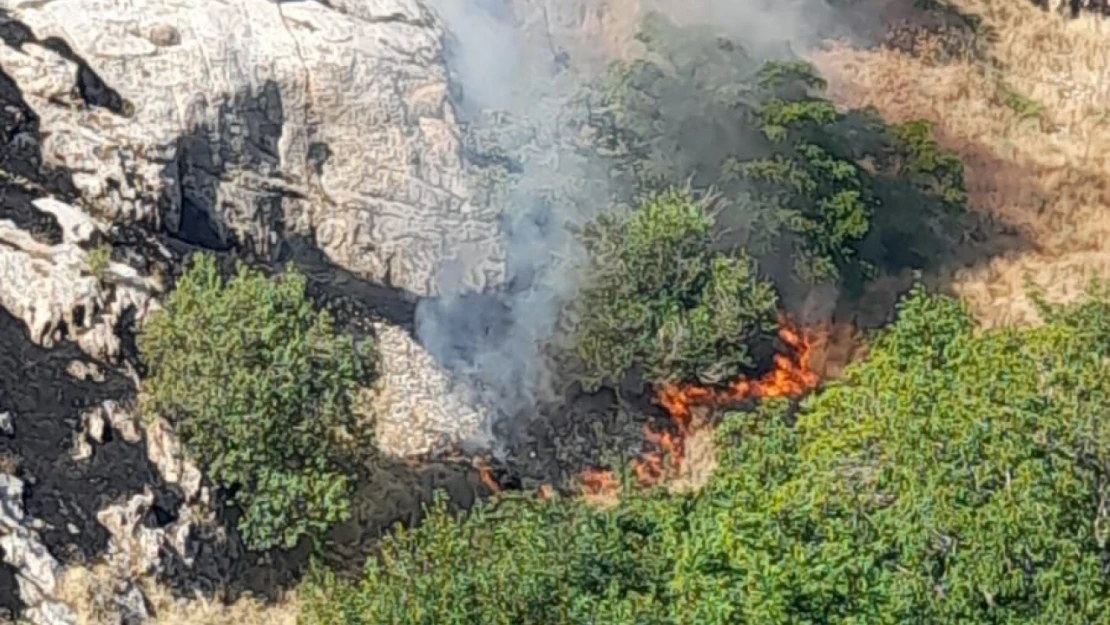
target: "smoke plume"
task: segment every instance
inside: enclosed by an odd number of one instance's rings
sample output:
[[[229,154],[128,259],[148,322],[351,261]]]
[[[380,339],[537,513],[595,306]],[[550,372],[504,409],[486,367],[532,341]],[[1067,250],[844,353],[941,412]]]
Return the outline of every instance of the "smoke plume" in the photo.
[[[561,114],[563,103],[590,79],[599,65],[587,63],[621,40],[630,40],[634,32],[608,32],[605,25],[637,26],[639,15],[655,9],[684,25],[713,25],[756,54],[771,56],[784,44],[798,50],[819,39],[836,21],[823,0],[428,0],[448,29],[447,60],[461,120],[472,123],[493,111],[505,111],[524,131],[528,155],[513,164],[517,180],[508,195],[498,198],[508,262],[504,285],[490,293],[470,293],[460,287],[465,256],[439,270],[437,297],[422,301],[417,311],[417,337],[442,364],[473,383],[485,403],[503,418],[534,414],[539,406],[558,397],[558,383],[546,352],[557,333],[561,311],[582,285],[579,267],[585,254],[568,228],[592,218],[611,202],[615,190],[607,186],[604,169],[572,151],[560,149],[562,134],[568,132]],[[555,191],[561,185],[575,186],[574,201],[559,201]],[[477,445],[497,448],[497,441],[491,430]],[[595,26],[589,33],[572,32],[587,21]]]

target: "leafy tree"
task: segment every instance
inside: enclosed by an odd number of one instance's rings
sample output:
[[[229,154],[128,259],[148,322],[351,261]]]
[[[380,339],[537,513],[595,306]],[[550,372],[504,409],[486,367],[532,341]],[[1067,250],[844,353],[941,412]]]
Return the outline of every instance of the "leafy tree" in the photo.
[[[981,331],[959,302],[916,290],[901,304],[898,322],[877,340],[867,360],[851,366],[844,377],[795,407],[782,400],[762,404],[755,412],[730,415],[721,431],[717,472],[703,490],[682,496],[627,492],[617,506],[598,510],[579,502],[515,497],[493,503],[456,523],[440,510],[420,528],[387,538],[359,584],[349,585],[325,574],[317,577],[306,595],[305,614],[308,624],[560,624],[671,625],[926,623],[935,624],[1110,624],[1110,529],[1110,365],[1110,299],[1103,290],[1078,305],[1047,309],[1043,328]]]
[[[594,386],[605,382],[614,383],[634,367],[639,367],[648,380],[655,383],[692,381],[708,384],[726,382],[759,364],[751,351],[774,334],[777,301],[772,285],[760,278],[754,262],[743,251],[717,247],[709,199],[695,200],[688,191],[672,189],[647,197],[638,210],[605,214],[586,228],[581,236],[590,254],[589,285],[574,304],[579,318],[574,342],[577,356],[583,364],[583,378]]]
[[[659,15],[651,15],[640,37],[650,50],[647,58],[615,64],[603,80],[584,94],[587,122],[599,151],[612,161],[627,193],[635,194],[691,181],[695,187],[716,189],[723,198],[719,226],[758,259],[791,257],[793,270],[775,279],[805,283],[838,282],[856,290],[880,268],[924,267],[931,256],[940,256],[958,240],[964,199],[961,163],[939,149],[926,122],[889,127],[872,111],[840,111],[822,95],[825,83],[808,63],[798,60],[758,61],[740,46],[706,28],[678,28]]]
[[[1110,405],[1110,370],[1105,363],[1110,307],[1103,296],[1074,307],[1048,311],[1049,324],[1037,329],[977,332],[968,313],[953,299],[928,297],[918,289],[901,305],[899,322],[878,341],[870,358],[802,407],[794,430],[777,421],[734,420],[724,463],[737,468],[722,475],[705,497],[736,496],[737,512],[717,528],[727,542],[735,541],[729,566],[751,572],[736,583],[760,585],[762,601],[745,605],[745,618],[810,622],[1033,623],[1110,623],[1105,525],[1110,494],[1105,481],[1110,460],[1110,423],[1101,417]],[[788,464],[776,450],[792,449]]]
[[[294,270],[272,279],[241,265],[236,276],[224,282],[212,257],[200,256],[192,263],[169,296],[164,309],[152,315],[138,341],[149,375],[146,380],[147,408],[170,418],[209,478],[229,490],[232,500],[243,508],[239,526],[250,548],[291,547],[304,535],[317,536],[348,514],[352,453],[359,424],[351,408],[351,395],[367,371],[367,363],[350,338],[337,335],[329,314],[317,311],[305,295],[305,278]]]
[[[713,248],[696,254],[705,260],[722,250],[745,259],[735,267],[755,262],[780,292],[801,292],[811,284],[836,283],[847,295],[858,294],[878,272],[927,267],[933,259],[949,258],[966,231],[962,164],[938,145],[927,122],[888,125],[871,110],[840,111],[823,94],[825,83],[809,64],[784,52],[781,60],[765,62],[708,27],[678,27],[658,13],[647,17],[640,36],[648,51],[641,59],[615,63],[602,78],[569,98],[545,100],[532,116],[488,112],[469,125],[465,147],[476,167],[476,201],[507,209],[506,227],[519,247],[509,250],[510,264],[522,283],[544,282],[543,272],[556,275],[569,269],[561,259],[580,257],[579,243],[563,235],[569,229],[603,230],[630,218],[618,206],[648,206],[639,199],[685,187],[715,198],[713,219],[700,239]],[[588,295],[589,304],[572,303],[570,335],[588,342],[576,347],[591,385],[608,383],[639,365],[651,381],[716,381],[760,365],[762,332],[742,332],[727,342],[710,330],[703,345],[693,345],[694,318],[677,314],[698,308],[697,295],[664,314],[658,306],[675,300],[670,294],[650,292],[651,286],[673,276],[673,271],[651,278],[624,274],[611,246],[586,243],[592,259],[593,277],[606,276]],[[618,299],[637,293],[642,304],[597,299],[602,291]],[[747,311],[729,325],[756,330]],[[538,238],[558,253],[537,256],[533,242]],[[724,319],[723,309],[700,318],[717,327]],[[737,296],[757,304],[765,299],[762,291]],[[675,330],[671,337],[655,336],[662,327]],[[664,249],[631,253],[667,255]],[[601,216],[615,209],[617,217]]]

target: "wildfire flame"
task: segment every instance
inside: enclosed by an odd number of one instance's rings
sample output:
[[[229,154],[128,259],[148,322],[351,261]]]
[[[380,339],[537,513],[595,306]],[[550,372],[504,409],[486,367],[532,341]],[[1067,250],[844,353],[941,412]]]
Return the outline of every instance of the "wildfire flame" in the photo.
[[[605,496],[616,492],[620,486],[619,482],[611,471],[599,469],[588,469],[580,475],[580,482],[582,490],[585,494],[595,496]]]
[[[494,476],[491,467],[487,464],[485,460],[481,458],[474,459],[474,465],[478,472],[478,476],[481,483],[489,492],[489,494],[494,495],[501,493],[502,489],[496,478]]]
[[[795,327],[785,315],[780,315],[778,336],[788,352],[774,355],[772,370],[757,380],[742,378],[722,389],[692,385],[665,385],[658,392],[655,401],[666,410],[675,426],[676,434],[646,430],[645,437],[652,450],[634,464],[633,469],[641,485],[657,484],[666,474],[676,472],[681,465],[684,452],[684,441],[691,428],[695,406],[726,406],[754,398],[797,397],[816,387],[820,379],[818,374],[810,368],[811,344],[807,335]]]
[[[640,486],[658,485],[665,477],[677,475],[686,455],[686,439],[694,428],[695,409],[699,407],[722,407],[740,403],[746,400],[782,397],[799,397],[818,385],[821,375],[810,366],[815,338],[821,363],[817,367],[827,372],[828,343],[831,335],[827,327],[813,335],[797,328],[785,315],[780,314],[778,336],[785,349],[773,356],[771,370],[758,379],[741,378],[724,387],[667,384],[658,389],[655,400],[668,414],[673,424],[672,431],[657,431],[648,426],[644,432],[646,452],[633,463],[633,471]],[[608,500],[620,490],[620,482],[611,470],[593,468],[580,473],[578,481],[581,493],[596,500]],[[503,490],[485,459],[473,459],[480,483],[494,496]],[[538,490],[539,499],[548,500],[557,496],[551,484],[542,484]],[[846,337],[850,339],[851,325],[839,328],[849,333]],[[850,349],[846,357],[853,356]]]
[[[665,431],[661,432],[654,431],[649,427],[645,427],[644,435],[647,445],[654,449],[633,464],[633,470],[639,483],[647,485],[656,483],[668,473],[677,472],[681,465],[684,454],[683,440],[687,430],[680,429],[677,436]],[[670,461],[665,463],[664,458]]]

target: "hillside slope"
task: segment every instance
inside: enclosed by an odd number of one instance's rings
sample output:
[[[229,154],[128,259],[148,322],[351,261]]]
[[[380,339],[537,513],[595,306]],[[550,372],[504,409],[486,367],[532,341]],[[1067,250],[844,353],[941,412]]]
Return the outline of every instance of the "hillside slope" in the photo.
[[[810,57],[829,80],[829,95],[845,107],[873,106],[890,122],[922,118],[935,122],[941,144],[964,160],[970,208],[996,224],[994,237],[977,244],[981,251],[1001,253],[971,269],[961,269],[957,258],[950,270],[953,290],[968,301],[987,325],[1033,322],[1037,316],[1026,292],[1027,279],[1053,300],[1066,300],[1080,293],[1095,271],[1104,276],[1110,268],[1110,251],[1105,244],[1110,231],[1108,180],[1110,173],[1110,75],[1110,23],[1089,14],[1072,20],[1025,3],[1002,0],[951,0],[948,24],[931,24],[919,13],[903,13],[886,46],[863,51],[840,43]]]

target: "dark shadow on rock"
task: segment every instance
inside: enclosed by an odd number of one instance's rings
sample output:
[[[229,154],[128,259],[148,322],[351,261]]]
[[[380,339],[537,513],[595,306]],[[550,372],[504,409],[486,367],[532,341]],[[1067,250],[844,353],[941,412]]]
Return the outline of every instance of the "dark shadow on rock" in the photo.
[[[42,133],[38,116],[28,104],[15,81],[0,66],[0,219],[9,219],[45,243],[57,244],[61,239],[60,227],[53,216],[38,210],[31,201],[49,195],[71,203],[77,199],[77,192],[68,172],[45,166],[41,151]],[[7,11],[0,9],[0,42],[18,50],[24,43],[36,41],[29,27],[11,17]]]
[[[18,583],[16,577],[16,571],[4,561],[4,550],[0,547],[0,623],[17,623],[22,615],[25,605],[18,593]]]
[[[44,47],[56,53],[77,66],[75,81],[78,95],[86,106],[94,108],[103,108],[118,116],[131,117],[134,112],[134,105],[121,96],[119,92],[109,86],[91,67],[85,60],[74,52],[65,41],[56,37],[49,37],[38,42]]]
[[[96,518],[96,513],[108,505],[123,502],[149,487],[155,495],[157,505],[164,509],[177,509],[179,493],[165,484],[148,458],[144,444],[133,444],[109,435],[100,443],[92,444],[92,457],[76,461],[71,453],[80,433],[81,413],[105,400],[130,401],[135,395],[130,381],[109,371],[104,382],[73,379],[66,370],[71,362],[89,360],[75,345],[69,343],[48,350],[31,343],[21,322],[0,308],[0,410],[11,411],[14,417],[15,437],[0,437],[0,453],[18,458],[20,465],[19,476],[26,482],[25,503],[27,514],[46,523],[40,534],[53,555],[63,564],[91,562],[104,554],[110,536]]]
[[[307,276],[309,293],[321,303],[328,303],[340,324],[362,323],[365,331],[365,321],[384,321],[412,332],[416,307],[421,298],[405,290],[367,280],[333,263],[327,256],[308,236],[290,234],[283,237],[282,249],[274,263],[279,266],[290,263]]]
[[[208,103],[195,102],[186,116],[196,121],[189,132],[177,139],[175,159],[167,165],[166,176],[178,182],[175,191],[181,212],[179,223],[166,224],[167,244],[184,255],[199,251],[217,252],[219,257],[245,259],[268,270],[275,271],[290,262],[307,275],[312,294],[323,301],[340,304],[334,308],[341,322],[360,318],[386,321],[410,329],[418,297],[401,289],[367,280],[333,263],[308,234],[287,232],[284,222],[284,202],[329,202],[322,192],[306,198],[306,188],[291,185],[281,168],[279,147],[286,115],[279,86],[270,80],[257,89],[238,92],[207,115]],[[235,210],[238,223],[231,223],[229,216],[233,209],[228,203],[220,204],[221,185],[232,175],[237,176],[239,198],[248,202],[246,219]],[[333,155],[328,144],[312,141],[306,157],[317,178],[308,185],[317,187],[323,166]]]
[[[54,52],[77,67],[74,83],[75,91],[87,107],[103,108],[119,116],[130,117],[133,113],[133,105],[112,88],[92,68],[87,61],[75,53],[65,41],[57,37],[37,38],[30,27],[12,18],[7,11],[0,11],[0,40],[10,47],[20,50],[25,43],[34,43]]]
[[[176,223],[169,223],[170,215],[163,215],[163,221],[168,235],[185,243],[213,251],[246,250],[268,254],[270,242],[252,233],[281,233],[283,191],[278,188],[281,183],[279,147],[285,113],[278,84],[268,80],[257,91],[245,90],[237,93],[229,100],[212,109],[203,98],[190,104],[185,117],[192,122],[191,130],[177,139],[174,159],[166,165],[165,177],[177,183],[168,193],[176,193],[178,197],[166,200],[177,205],[181,214]],[[228,176],[237,174],[249,176],[239,184],[242,198],[250,204],[247,215],[236,216],[242,223],[229,223],[223,211],[232,210],[228,202],[221,203],[218,192],[222,181]]]
[[[278,84],[269,80],[256,89],[241,90],[215,107],[202,98],[189,106],[185,115],[192,127],[176,141],[175,156],[164,171],[166,178],[177,181],[168,192],[177,196],[165,200],[179,207],[180,215],[173,223],[168,210],[162,209],[167,245],[184,256],[197,251],[216,252],[219,257],[243,259],[274,272],[290,261],[306,274],[315,297],[340,303],[336,310],[338,317],[379,319],[410,329],[418,296],[401,289],[365,279],[333,263],[308,234],[288,232],[284,223],[285,202],[330,202],[319,181],[328,160],[334,157],[331,147],[320,141],[309,142],[306,156],[314,180],[292,183],[282,168],[279,144],[287,115]],[[219,197],[225,181],[235,178],[235,205]]]

